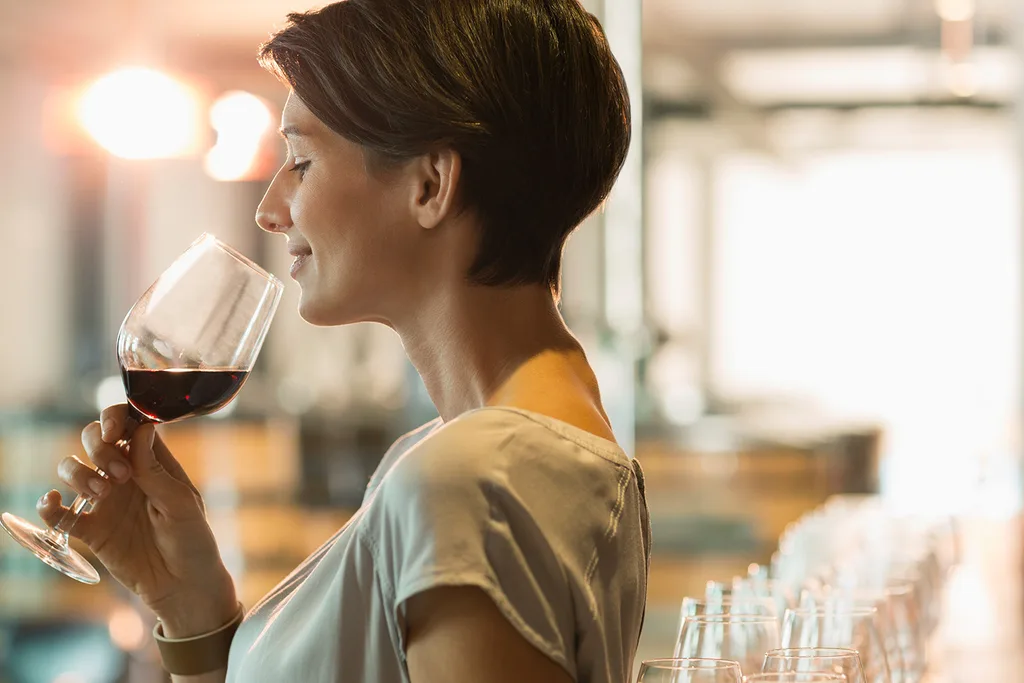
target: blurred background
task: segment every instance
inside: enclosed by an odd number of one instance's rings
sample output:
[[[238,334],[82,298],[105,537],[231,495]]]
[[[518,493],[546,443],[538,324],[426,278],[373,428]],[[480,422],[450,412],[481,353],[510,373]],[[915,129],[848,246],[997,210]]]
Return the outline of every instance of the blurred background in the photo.
[[[566,255],[563,310],[597,368],[617,435],[647,469],[656,545],[642,655],[672,647],[680,597],[767,560],[784,525],[833,494],[878,492],[908,510],[1007,518],[1021,505],[1020,453],[1021,301],[1024,14],[1015,0],[645,0],[585,0],[604,23],[634,98],[634,147],[609,203],[573,236]],[[314,328],[300,321],[283,243],[255,228],[254,209],[284,154],[276,130],[286,90],[255,64],[256,47],[300,5],[286,0],[218,1],[82,0],[72,3],[0,0],[0,205],[3,209],[0,283],[0,508],[33,518],[36,498],[56,483],[56,461],[81,450],[77,435],[102,407],[124,400],[113,347],[117,328],[134,299],[202,232],[212,232],[288,281],[288,291],[256,369],[237,401],[217,415],[163,428],[166,439],[206,496],[212,522],[245,604],[252,604],[346,521],[389,443],[436,414],[395,336],[383,327]],[[111,579],[89,588],[60,577],[5,537],[0,539],[0,683],[138,683],[163,680],[149,635],[152,619]]]

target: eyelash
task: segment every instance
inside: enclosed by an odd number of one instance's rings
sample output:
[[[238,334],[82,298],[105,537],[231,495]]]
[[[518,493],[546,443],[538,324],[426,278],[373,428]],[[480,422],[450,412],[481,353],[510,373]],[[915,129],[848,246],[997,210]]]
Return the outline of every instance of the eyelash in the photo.
[[[300,179],[303,178],[310,164],[310,161],[305,161],[303,162],[294,164],[289,170],[295,172],[299,174]]]

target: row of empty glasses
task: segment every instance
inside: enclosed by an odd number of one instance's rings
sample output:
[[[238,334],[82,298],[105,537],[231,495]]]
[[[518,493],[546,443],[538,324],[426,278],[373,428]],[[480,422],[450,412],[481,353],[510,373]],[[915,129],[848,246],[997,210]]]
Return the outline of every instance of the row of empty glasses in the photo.
[[[959,561],[958,538],[953,519],[899,515],[876,496],[836,496],[787,527],[769,566],[751,565],[747,575],[726,582],[708,581],[704,595],[684,598],[673,658],[643,662],[638,683],[816,683],[820,681],[845,681],[849,683],[920,683],[934,659],[933,638],[942,614],[946,577]]]

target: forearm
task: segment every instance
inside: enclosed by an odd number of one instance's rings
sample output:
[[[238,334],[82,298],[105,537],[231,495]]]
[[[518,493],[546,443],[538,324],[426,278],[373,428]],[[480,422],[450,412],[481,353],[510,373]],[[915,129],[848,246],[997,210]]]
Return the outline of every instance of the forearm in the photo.
[[[187,591],[181,591],[157,601],[147,601],[147,605],[154,613],[161,624],[161,631],[165,637],[173,639],[189,638],[217,630],[236,617],[239,606],[236,589],[233,579],[225,567],[221,566],[212,569],[202,585]]]

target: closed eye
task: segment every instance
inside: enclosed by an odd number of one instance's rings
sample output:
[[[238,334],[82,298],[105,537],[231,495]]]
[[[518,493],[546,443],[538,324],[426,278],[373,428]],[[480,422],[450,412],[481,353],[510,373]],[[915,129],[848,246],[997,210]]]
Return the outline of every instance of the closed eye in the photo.
[[[300,178],[304,177],[305,174],[311,162],[307,160],[307,161],[297,163],[292,166],[288,171],[297,172]]]

